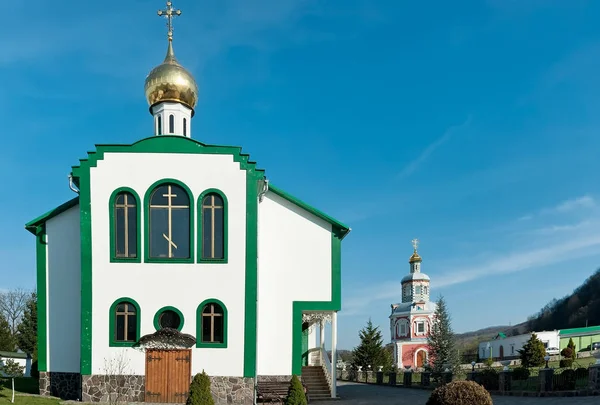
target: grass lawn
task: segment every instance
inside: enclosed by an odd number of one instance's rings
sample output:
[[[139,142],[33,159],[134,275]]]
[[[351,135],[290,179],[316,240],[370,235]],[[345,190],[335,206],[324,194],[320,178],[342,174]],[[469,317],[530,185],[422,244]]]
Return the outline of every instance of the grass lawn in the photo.
[[[56,398],[43,397],[26,395],[18,395],[21,394],[39,394],[39,385],[38,380],[31,378],[15,378],[15,404],[24,405],[59,405],[60,400]],[[0,405],[9,404],[12,396],[11,379],[0,378]]]

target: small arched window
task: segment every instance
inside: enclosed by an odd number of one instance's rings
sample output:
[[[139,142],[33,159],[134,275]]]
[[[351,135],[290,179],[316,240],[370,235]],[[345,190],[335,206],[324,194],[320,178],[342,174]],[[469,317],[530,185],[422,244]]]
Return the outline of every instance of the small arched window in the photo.
[[[174,115],[172,114],[170,115],[169,116],[169,133],[174,133]]]
[[[161,115],[158,115],[157,118],[157,134],[160,135],[162,134],[162,119]]]
[[[110,215],[110,255],[111,261],[131,261],[140,262],[140,257],[139,245],[140,241],[139,225],[140,213],[139,200],[135,191],[129,188],[121,188],[114,191],[110,199],[109,205]]]
[[[227,245],[227,200],[221,192],[216,190],[208,190],[201,195],[200,203],[201,219],[199,228],[201,233],[200,254],[200,260],[213,261],[226,261]]]
[[[169,260],[186,259],[191,259],[191,245],[192,241],[191,226],[192,213],[190,204],[191,194],[181,185],[169,182],[165,182],[153,188],[150,194],[148,207],[149,211],[148,226],[148,257],[152,262],[152,259],[165,259]]]
[[[197,347],[226,347],[227,341],[227,312],[225,307],[219,300],[208,300],[199,305],[197,315],[199,319],[197,321],[199,331],[198,332],[198,336]]]
[[[113,303],[110,309],[110,342],[109,346],[131,346],[139,340],[140,326],[140,312],[139,305],[133,300],[129,298],[121,298]]]
[[[186,136],[187,136],[187,119],[185,118],[183,118],[183,135]]]

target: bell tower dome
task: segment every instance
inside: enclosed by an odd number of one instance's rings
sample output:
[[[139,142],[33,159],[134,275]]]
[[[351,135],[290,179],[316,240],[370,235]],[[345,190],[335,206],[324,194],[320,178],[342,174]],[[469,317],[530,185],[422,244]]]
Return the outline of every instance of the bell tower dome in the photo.
[[[191,119],[194,115],[194,110],[198,97],[198,87],[194,78],[175,58],[173,47],[173,30],[172,21],[175,16],[181,15],[181,10],[174,10],[171,1],[166,1],[166,10],[159,10],[157,15],[167,17],[168,37],[168,44],[166,56],[163,62],[152,70],[148,75],[145,81],[145,94],[149,105],[149,109],[154,118],[154,135],[176,135],[191,137]]]
[[[402,279],[402,302],[410,303],[417,302],[428,302],[430,293],[429,288],[430,280],[429,276],[421,272],[421,267],[422,259],[417,251],[419,241],[416,239],[412,239],[413,249],[413,253],[409,259],[410,273]]]

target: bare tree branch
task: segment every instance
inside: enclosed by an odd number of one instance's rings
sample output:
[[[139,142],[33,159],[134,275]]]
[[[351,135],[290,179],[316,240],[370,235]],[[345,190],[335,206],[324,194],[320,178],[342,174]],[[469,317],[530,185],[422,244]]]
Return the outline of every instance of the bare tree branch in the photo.
[[[18,325],[22,317],[28,300],[31,295],[31,291],[20,288],[4,292],[0,292],[0,312],[8,322],[12,335],[16,334]]]

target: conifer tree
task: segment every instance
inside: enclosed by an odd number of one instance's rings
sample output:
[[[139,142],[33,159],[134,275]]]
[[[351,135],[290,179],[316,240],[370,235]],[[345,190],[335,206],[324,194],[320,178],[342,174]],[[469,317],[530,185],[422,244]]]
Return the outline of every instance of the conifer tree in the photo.
[[[188,397],[186,401],[186,405],[214,405],[214,401],[213,397],[211,393],[211,384],[209,376],[204,371],[195,375],[190,386],[190,392]]]
[[[436,377],[447,368],[452,372],[458,364],[458,358],[457,351],[455,347],[455,336],[451,326],[451,318],[448,312],[444,298],[440,296],[437,302],[437,306],[434,315],[434,320],[428,338],[429,365]]]
[[[286,405],[307,405],[307,401],[303,386],[299,379],[296,375],[292,375],[292,378],[290,382],[290,386],[288,392],[285,402]]]
[[[532,367],[539,367],[545,364],[544,358],[546,353],[546,350],[542,341],[538,339],[536,334],[532,333],[531,337],[525,344],[522,349],[517,350],[520,356],[522,366],[527,368]]]
[[[15,351],[16,342],[12,333],[10,329],[10,325],[4,316],[0,312],[0,351],[7,351],[11,352]]]
[[[16,338],[18,346],[23,352],[31,354],[35,361],[37,358],[37,296],[35,292],[33,292],[27,302],[24,311],[21,323],[18,325],[17,329],[18,333]]]
[[[570,338],[568,343],[567,347],[571,349],[573,354],[572,357],[574,360],[576,357],[576,346],[572,338]]]
[[[392,365],[392,358],[383,346],[383,339],[382,334],[378,327],[373,326],[371,319],[369,319],[365,328],[361,329],[359,333],[360,343],[353,351],[352,356],[352,363],[355,368],[362,366],[362,369],[366,371],[370,365],[376,372],[378,366],[383,366],[385,370],[389,370]]]

